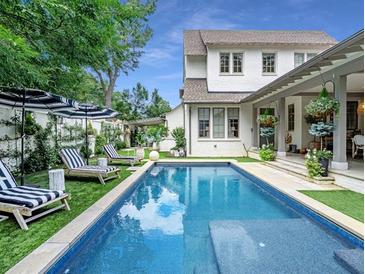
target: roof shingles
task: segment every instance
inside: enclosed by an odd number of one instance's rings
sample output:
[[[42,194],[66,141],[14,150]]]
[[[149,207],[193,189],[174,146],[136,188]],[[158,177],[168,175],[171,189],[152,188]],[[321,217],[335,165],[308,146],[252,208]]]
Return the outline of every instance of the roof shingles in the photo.
[[[185,55],[206,55],[206,45],[221,45],[225,46],[234,45],[251,45],[274,44],[309,45],[328,45],[328,46],[336,44],[336,40],[323,31],[268,31],[264,30],[260,31],[252,30],[186,30],[184,33],[184,51]]]
[[[184,85],[184,90],[182,98],[185,103],[239,103],[243,99],[251,94],[250,92],[209,92],[208,90],[207,83],[206,79],[186,79]]]

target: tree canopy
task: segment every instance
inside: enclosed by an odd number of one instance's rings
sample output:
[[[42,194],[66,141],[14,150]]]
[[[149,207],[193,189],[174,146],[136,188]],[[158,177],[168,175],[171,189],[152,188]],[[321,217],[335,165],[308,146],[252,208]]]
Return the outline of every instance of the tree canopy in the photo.
[[[147,118],[158,117],[167,112],[171,110],[169,103],[160,96],[157,89],[154,89],[151,95],[151,99],[149,102],[149,92],[141,83],[137,83],[137,85],[131,90],[126,89],[121,92],[115,92],[113,95],[113,108],[121,113],[121,119],[126,120],[135,120],[143,118]]]
[[[127,73],[138,66],[138,59],[143,53],[142,49],[153,34],[148,25],[148,16],[155,11],[155,0],[144,1],[134,0],[121,1],[117,0],[27,0],[2,0],[0,4],[0,78],[0,85],[31,87],[44,89],[62,95],[71,97],[81,101],[90,100],[110,107],[116,80],[121,73]]]

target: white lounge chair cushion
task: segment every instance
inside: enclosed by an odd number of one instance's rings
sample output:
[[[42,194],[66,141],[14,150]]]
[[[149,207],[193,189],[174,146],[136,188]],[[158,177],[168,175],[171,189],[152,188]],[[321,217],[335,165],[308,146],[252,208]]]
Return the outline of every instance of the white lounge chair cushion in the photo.
[[[17,187],[9,188],[5,190],[0,191],[0,202],[29,207],[30,208],[36,207],[42,204],[55,199],[61,196],[64,192],[60,190],[51,190],[39,188],[30,187],[26,186],[19,186]]]

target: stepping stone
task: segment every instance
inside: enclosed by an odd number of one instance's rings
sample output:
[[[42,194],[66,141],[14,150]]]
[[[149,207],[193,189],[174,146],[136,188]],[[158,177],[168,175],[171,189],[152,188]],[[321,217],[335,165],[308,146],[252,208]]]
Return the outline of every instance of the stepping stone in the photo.
[[[338,250],[334,251],[334,255],[335,259],[341,263],[346,269],[352,273],[357,273],[355,274],[364,273],[364,251],[360,249],[351,249],[349,250]]]
[[[211,221],[209,224],[210,233],[216,257],[217,263],[220,273],[224,274],[263,273],[348,273],[345,268],[336,261],[333,256],[333,251],[341,249],[347,249],[344,245],[319,227],[308,220],[303,218],[295,218],[291,219],[255,220],[233,220]]]

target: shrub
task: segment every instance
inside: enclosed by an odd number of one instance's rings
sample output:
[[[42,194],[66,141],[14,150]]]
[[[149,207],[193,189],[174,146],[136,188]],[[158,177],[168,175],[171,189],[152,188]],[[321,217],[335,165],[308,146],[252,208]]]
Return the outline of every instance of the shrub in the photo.
[[[184,128],[180,127],[176,128],[172,131],[172,136],[174,139],[176,146],[175,144],[174,150],[183,149],[185,150],[186,143],[185,134]]]
[[[163,138],[167,136],[168,131],[167,127],[160,125],[156,125],[158,126],[152,126],[147,128],[146,135],[149,140],[150,141],[155,142],[158,144],[162,139]]]
[[[89,148],[88,148],[85,144],[81,147],[80,152],[84,158],[90,158],[91,154],[92,154],[92,150]]]
[[[260,126],[265,127],[272,127],[276,126],[279,120],[277,119],[279,118],[273,115],[270,115],[267,109],[266,109],[264,113],[258,116],[257,121],[259,122]]]
[[[330,154],[326,151],[322,151],[314,149],[312,150],[308,150],[308,151],[305,157],[305,165],[308,171],[308,174],[310,178],[322,176],[323,172],[325,171],[321,165],[319,156],[325,157],[323,156],[329,157]]]
[[[275,159],[275,155],[273,147],[273,145],[269,144],[271,145],[263,145],[261,149],[259,151],[259,155],[261,160],[266,161],[274,161]]]
[[[105,136],[101,134],[100,134],[96,136],[95,143],[95,153],[96,155],[100,155],[103,154],[103,146],[107,144],[107,141]]]
[[[126,148],[126,143],[118,139],[116,141],[115,139],[114,146],[116,150],[120,150]]]
[[[24,168],[26,173],[38,171],[48,169],[53,166],[59,163],[59,158],[58,151],[56,146],[52,146],[50,142],[50,136],[52,132],[51,126],[53,125],[49,124],[44,129],[38,125],[39,130],[34,134],[34,143],[35,147],[33,151],[28,151],[29,156],[26,159],[24,163]]]

